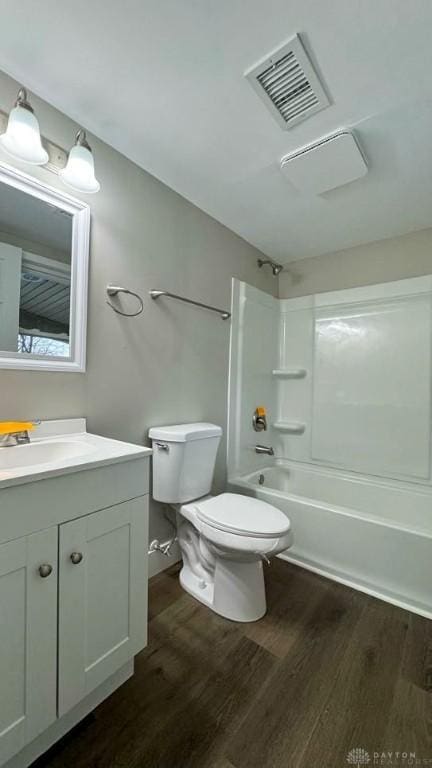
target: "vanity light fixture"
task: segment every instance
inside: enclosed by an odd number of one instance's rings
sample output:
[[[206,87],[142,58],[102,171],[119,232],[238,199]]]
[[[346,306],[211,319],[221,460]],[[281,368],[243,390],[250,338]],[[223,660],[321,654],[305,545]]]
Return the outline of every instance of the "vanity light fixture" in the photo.
[[[38,120],[34,115],[34,111],[28,100],[26,88],[20,88],[14,107],[10,112],[6,131],[0,137],[0,144],[6,152],[14,158],[33,165],[43,165],[47,163],[49,159],[49,155],[42,145]]]
[[[59,174],[65,185],[76,191],[84,193],[95,193],[99,191],[100,185],[95,176],[93,155],[86,138],[86,132],[81,128],[76,135],[75,144],[70,151],[66,167],[60,170]]]

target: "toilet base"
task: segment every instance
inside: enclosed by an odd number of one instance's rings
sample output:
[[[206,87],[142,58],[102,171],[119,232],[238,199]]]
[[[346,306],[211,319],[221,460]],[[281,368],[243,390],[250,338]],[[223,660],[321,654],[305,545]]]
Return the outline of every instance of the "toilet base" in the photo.
[[[211,578],[199,578],[192,570],[186,559],[183,560],[183,566],[179,576],[181,586],[195,598],[220,615],[233,621],[246,623],[257,621],[266,614],[266,601],[262,560],[240,562],[222,558],[216,558],[214,570]]]

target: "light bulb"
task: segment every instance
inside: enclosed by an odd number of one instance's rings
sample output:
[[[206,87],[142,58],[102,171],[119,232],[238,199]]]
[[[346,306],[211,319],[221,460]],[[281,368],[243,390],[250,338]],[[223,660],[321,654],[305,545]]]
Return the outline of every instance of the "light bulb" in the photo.
[[[85,131],[81,130],[77,133],[75,145],[70,150],[66,167],[58,172],[65,185],[76,191],[86,193],[95,193],[99,191],[100,185],[95,176],[93,155],[90,147],[86,139]]]
[[[49,159],[48,154],[42,145],[38,120],[35,116],[32,108],[27,99],[27,94],[24,88],[21,88],[18,94],[17,100],[14,107],[10,112],[6,132],[0,136],[0,144],[5,151],[14,158],[33,165],[43,165],[47,163]]]

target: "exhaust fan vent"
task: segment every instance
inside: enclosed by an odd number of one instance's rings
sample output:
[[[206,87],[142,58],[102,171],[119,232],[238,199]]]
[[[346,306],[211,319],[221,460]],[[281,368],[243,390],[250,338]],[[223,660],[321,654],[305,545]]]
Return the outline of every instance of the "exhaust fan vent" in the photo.
[[[299,35],[295,36],[244,74],[282,127],[288,129],[328,106],[330,102],[306,53]]]

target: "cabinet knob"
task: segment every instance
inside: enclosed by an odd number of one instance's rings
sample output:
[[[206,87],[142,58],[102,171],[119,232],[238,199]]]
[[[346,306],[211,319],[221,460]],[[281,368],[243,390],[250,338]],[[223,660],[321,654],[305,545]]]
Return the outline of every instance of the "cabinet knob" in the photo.
[[[42,578],[46,578],[52,574],[53,568],[50,564],[43,564],[39,566],[39,573],[41,577]]]
[[[80,564],[83,559],[83,554],[79,552],[74,552],[70,555],[70,559],[73,564]]]

